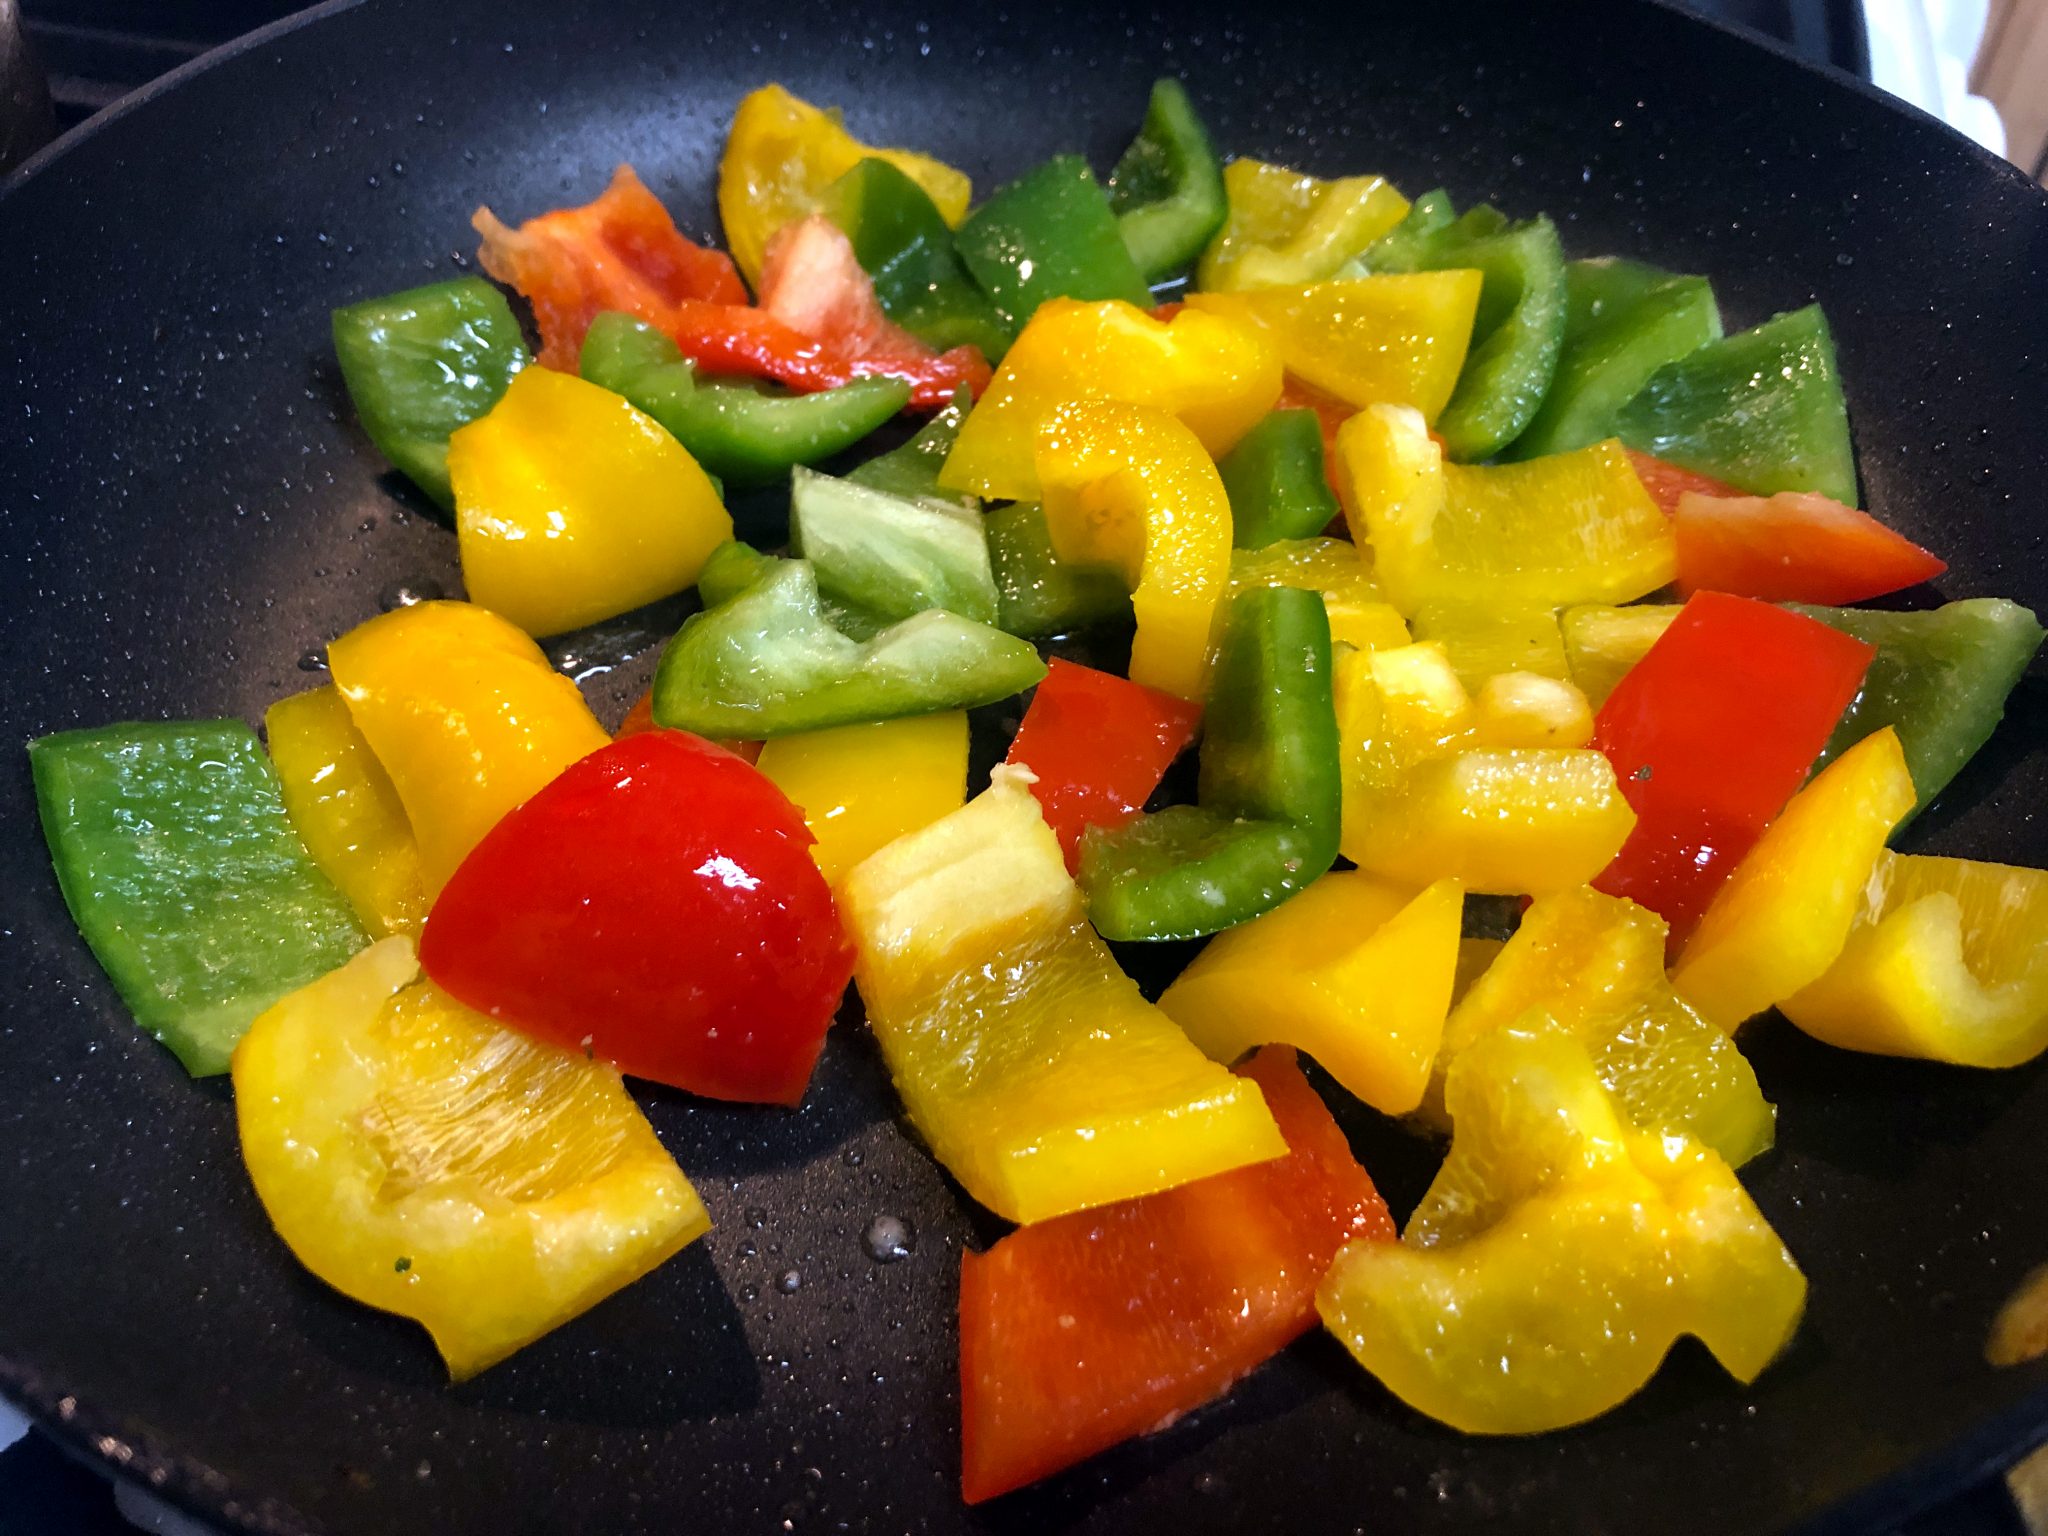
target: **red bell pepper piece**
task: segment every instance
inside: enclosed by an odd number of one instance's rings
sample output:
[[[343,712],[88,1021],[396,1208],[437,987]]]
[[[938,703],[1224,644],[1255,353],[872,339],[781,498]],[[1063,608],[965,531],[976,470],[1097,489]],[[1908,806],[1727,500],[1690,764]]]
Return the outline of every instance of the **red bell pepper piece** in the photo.
[[[1740,497],[1744,492],[1708,476],[1629,448],[1627,453],[1636,474],[1653,501],[1667,514],[1674,512],[1681,497],[1688,493],[1719,497]]]
[[[1077,868],[1080,839],[1088,826],[1115,826],[1139,813],[1172,762],[1193,740],[1201,719],[1201,705],[1067,660],[1053,658],[1029,705],[1005,760],[1029,768],[1038,778],[1033,788],[1046,820],[1061,842],[1070,870]]]
[[[1713,497],[1689,491],[1680,496],[1673,518],[1677,555],[1677,580],[1681,591],[1716,590],[1767,600],[1847,605],[1930,580],[1947,570],[1946,562],[1861,511],[1815,493],[1785,492],[1769,497]]]
[[[1633,899],[1666,917],[1674,946],[1684,940],[1720,885],[1800,785],[1858,688],[1875,648],[1817,621],[1749,598],[1705,591],[1692,597],[1660,638],[1614,689],[1596,716],[1594,742],[1607,756],[1638,821],[1627,842],[1594,884],[1601,891]]]
[[[1266,1047],[1239,1070],[1258,1083],[1290,1149],[1287,1156],[1123,1203],[1021,1227],[983,1254],[963,1255],[960,1297],[964,1499],[974,1504],[1037,1480],[1208,1402],[1315,1323],[1314,1290],[1338,1250],[1353,1239],[1392,1240],[1396,1234],[1386,1207],[1329,1113],[1285,1047]]]
[[[421,965],[432,979],[464,1003],[542,1039],[614,1062],[627,1073],[721,1099],[792,1104],[800,1100],[851,972],[853,955],[826,884],[807,850],[814,840],[798,810],[758,770],[710,742],[670,729],[620,739],[576,762],[493,828],[461,864],[434,905],[420,944]]]

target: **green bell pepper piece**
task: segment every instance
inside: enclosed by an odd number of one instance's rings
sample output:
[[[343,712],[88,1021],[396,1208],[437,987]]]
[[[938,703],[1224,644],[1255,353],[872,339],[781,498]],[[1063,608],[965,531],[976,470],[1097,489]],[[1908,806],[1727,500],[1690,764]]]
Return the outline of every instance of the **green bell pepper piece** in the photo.
[[[864,643],[836,629],[820,603],[815,574],[807,560],[784,560],[744,592],[690,618],[664,651],[653,682],[653,717],[662,725],[723,739],[760,739],[840,725],[978,706],[1008,697],[1040,681],[1047,669],[1034,648],[1026,642],[944,610],[931,609],[891,626]]]
[[[822,597],[894,621],[937,607],[991,625],[998,617],[998,597],[981,515],[952,501],[901,496],[801,468],[793,472],[790,510],[792,546],[813,568]]]
[[[1022,501],[994,509],[986,515],[985,530],[999,601],[999,627],[1011,634],[1031,638],[1046,638],[1113,623],[1134,623],[1134,614],[1128,590],[1119,574],[1106,569],[1063,562],[1055,555],[1041,505]]]
[[[911,386],[898,378],[862,378],[825,391],[798,395],[768,393],[750,384],[699,381],[694,366],[667,336],[629,315],[607,311],[591,321],[578,363],[582,378],[622,396],[661,425],[714,477],[740,487],[777,483],[794,466],[814,463],[852,447],[906,407]]]
[[[1814,491],[1849,505],[1856,505],[1857,481],[1846,410],[1829,329],[1819,305],[1809,305],[1731,337],[1709,343],[1659,370],[1615,418],[1615,432],[1628,446],[1759,495],[1788,491]]]
[[[1787,604],[1793,609],[1877,647],[1861,687],[1816,763],[1816,770],[1857,742],[1887,725],[1896,728],[1916,791],[1915,815],[1928,806],[1990,737],[2002,716],[2005,701],[2042,645],[2045,632],[2032,611],[2008,600],[1984,598],[1952,602],[1930,611],[1900,612]]]
[[[825,190],[820,209],[849,236],[859,263],[874,281],[877,300],[891,319],[939,351],[963,344],[975,345],[993,363],[999,361],[1011,338],[1007,323],[961,261],[953,233],[927,193],[911,178],[886,160],[863,159]]]
[[[955,243],[969,271],[1002,313],[1012,334],[1021,329],[1041,302],[1061,296],[1087,301],[1121,299],[1143,308],[1150,305],[1150,291],[1124,242],[1106,196],[1083,157],[1068,155],[1053,158],[997,192],[958,228]]]
[[[311,861],[288,818],[278,777],[252,731],[240,721],[131,723],[57,733],[30,742],[29,753],[42,824],[65,900],[83,936],[141,1027],[169,1048],[194,1077],[226,1072],[235,1043],[273,1002],[338,966],[370,941],[346,900]]]
[[[944,491],[938,485],[939,472],[951,451],[973,405],[971,392],[962,387],[947,406],[936,414],[912,437],[893,449],[859,465],[847,473],[847,480],[893,495],[952,501],[966,508],[979,509],[979,499],[970,494]]]
[[[1234,547],[1252,551],[1276,542],[1319,536],[1341,510],[1326,478],[1320,419],[1309,409],[1282,409],[1268,414],[1217,465],[1230,503]]]
[[[1220,163],[1192,101],[1181,81],[1168,77],[1155,82],[1140,132],[1116,163],[1108,182],[1109,201],[1124,242],[1145,282],[1157,283],[1186,271],[1223,224],[1229,210]]]
[[[1705,278],[1664,273],[1653,267],[1610,259],[1571,262],[1566,269],[1568,312],[1563,344],[1550,388],[1530,425],[1507,450],[1507,458],[1522,459],[1570,451],[1613,436],[1617,414],[1661,368],[1722,337],[1721,317],[1711,286]]]
[[[1321,595],[1292,588],[1256,588],[1234,597],[1225,616],[1201,751],[1197,805],[1142,815],[1113,828],[1093,827],[1083,836],[1079,876],[1095,926],[1107,938],[1122,940],[1184,939],[1217,932],[1267,912],[1326,872],[1336,857],[1341,806],[1339,740],[1332,698],[1331,640]]]
[[[702,608],[710,609],[738,596],[771,574],[780,562],[775,558],[742,541],[728,540],[714,548],[701,570],[697,585]]]
[[[344,382],[364,428],[383,456],[443,508],[453,509],[454,498],[446,461],[448,437],[456,430],[490,411],[529,358],[517,323],[503,294],[479,277],[467,277],[400,292],[333,310],[332,336]]]
[[[1374,271],[1410,271],[1427,269],[1425,265],[1445,234],[1457,221],[1454,205],[1444,189],[1434,189],[1415,199],[1403,220],[1358,256],[1351,259],[1336,274],[1340,279],[1367,276]]]

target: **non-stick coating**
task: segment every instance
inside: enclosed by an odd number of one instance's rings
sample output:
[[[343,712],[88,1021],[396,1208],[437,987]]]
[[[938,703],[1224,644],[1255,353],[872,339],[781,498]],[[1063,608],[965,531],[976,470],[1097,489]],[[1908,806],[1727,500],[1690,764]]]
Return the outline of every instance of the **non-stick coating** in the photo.
[[[2040,497],[2048,478],[2048,199],[1932,123],[1670,13],[1637,4],[1364,7],[1285,3],[1040,16],[1035,7],[689,6],[644,0],[586,9],[553,0],[375,0],[263,38],[117,114],[0,197],[0,638],[6,739],[124,717],[244,715],[317,681],[318,647],[406,587],[456,591],[453,539],[394,489],[344,407],[326,341],[331,305],[465,269],[477,203],[515,218],[594,195],[616,162],[633,161],[694,234],[715,233],[711,183],[724,125],[742,92],[772,78],[848,112],[864,137],[931,148],[989,187],[1052,151],[1081,147],[1106,166],[1160,72],[1183,73],[1227,150],[1552,214],[1574,252],[1618,252],[1712,275],[1734,325],[1820,298],[1837,326],[1869,506],[1955,562],[1942,592],[2046,601]],[[0,1032],[0,1384],[81,1444],[201,1508],[260,1529],[566,1531],[841,1529],[1732,1532],[1871,1516],[1838,1503],[1917,1464],[1881,1498],[1893,1512],[2048,1429],[2048,1374],[1989,1369],[1980,1350],[1997,1305],[2048,1251],[2048,1075],[1967,1073],[1832,1054],[1767,1021],[1745,1040],[1781,1113],[1779,1143],[1748,1180],[1812,1278],[1812,1311],[1788,1357],[1744,1391],[1685,1345],[1638,1400],[1587,1429],[1530,1440],[1465,1440],[1406,1411],[1315,1336],[1169,1431],[978,1513],[958,1505],[953,1296],[961,1248],[990,1234],[903,1129],[872,1043],[854,1022],[836,1031],[804,1109],[791,1115],[644,1095],[655,1126],[712,1206],[716,1231],[658,1273],[479,1380],[450,1389],[422,1333],[324,1290],[274,1240],[238,1163],[230,1102],[137,1033],[70,926],[48,871],[21,755],[0,776],[5,963],[12,996]],[[1914,831],[1912,847],[2047,864],[2048,708],[2030,681],[1997,742]],[[559,649],[590,678],[601,708],[618,712],[651,663],[647,629]],[[1428,1175],[1423,1149],[1347,1110],[1363,1152],[1399,1205]],[[878,1266],[860,1236],[881,1212],[915,1223],[915,1256]]]

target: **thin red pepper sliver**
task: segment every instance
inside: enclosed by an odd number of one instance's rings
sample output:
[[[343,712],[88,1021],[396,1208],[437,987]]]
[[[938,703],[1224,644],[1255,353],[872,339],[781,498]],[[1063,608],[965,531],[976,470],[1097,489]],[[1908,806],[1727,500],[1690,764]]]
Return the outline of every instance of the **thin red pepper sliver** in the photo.
[[[1848,605],[1929,581],[1946,571],[1947,563],[1864,512],[1812,492],[1785,492],[1769,497],[1712,497],[1686,491],[1671,516],[1677,555],[1677,583],[1682,593],[1713,589],[1766,600]]]
[[[1706,475],[1629,448],[1627,453],[1636,474],[1653,501],[1667,514],[1674,512],[1682,496],[1688,493],[1719,497],[1738,497],[1746,493]]]

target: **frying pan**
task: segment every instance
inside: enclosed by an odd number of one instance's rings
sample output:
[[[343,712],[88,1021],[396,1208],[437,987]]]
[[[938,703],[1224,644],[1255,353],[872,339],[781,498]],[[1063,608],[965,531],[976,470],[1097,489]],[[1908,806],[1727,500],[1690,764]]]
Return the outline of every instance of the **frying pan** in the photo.
[[[770,78],[848,113],[864,137],[930,148],[991,186],[1059,148],[1112,157],[1159,72],[1183,73],[1226,149],[1554,215],[1577,253],[1625,253],[1712,275],[1734,325],[1819,298],[1836,324],[1869,506],[1955,563],[1941,590],[2048,603],[2039,495],[2048,478],[2048,198],[1935,123],[1674,13],[1629,0],[1337,10],[1320,4],[1101,6],[1058,18],[1029,7],[564,5],[564,0],[366,0],[268,29],[124,106],[0,191],[0,712],[7,740],[122,717],[257,715],[282,693],[321,682],[321,644],[408,589],[458,591],[452,538],[395,484],[350,419],[327,349],[328,308],[464,267],[477,203],[515,218],[592,195],[630,159],[696,235],[712,234],[715,156],[738,95]],[[1744,1035],[1781,1127],[1747,1181],[1812,1278],[1811,1313],[1787,1356],[1745,1391],[1684,1344],[1636,1401],[1584,1429],[1535,1439],[1466,1440],[1403,1409],[1318,1335],[1167,1431],[978,1512],[958,1505],[953,1301],[960,1250],[995,1235],[907,1135],[870,1038],[844,1019],[801,1111],[746,1110],[644,1091],[652,1122],[710,1203],[717,1229],[660,1271],[481,1378],[451,1389],[422,1333],[325,1290],[274,1240],[240,1167],[225,1087],[194,1083],[133,1027],[67,920],[36,829],[25,760],[0,770],[0,933],[10,994],[0,1027],[0,1386],[73,1444],[224,1523],[256,1531],[833,1529],[1717,1532],[1874,1526],[1915,1510],[2048,1433],[2048,1371],[1982,1363],[1995,1309],[2048,1250],[2048,1072],[1971,1073],[1832,1053],[1770,1019]],[[1911,832],[1917,849],[2048,864],[2048,700],[2030,679],[1997,740]],[[645,678],[674,607],[554,646],[613,719]],[[1430,1150],[1330,1095],[1398,1212],[1429,1178]],[[860,1239],[879,1213],[915,1226],[914,1255],[878,1265]],[[773,501],[740,507],[742,529],[774,538]],[[1185,953],[1127,956],[1156,987]]]

